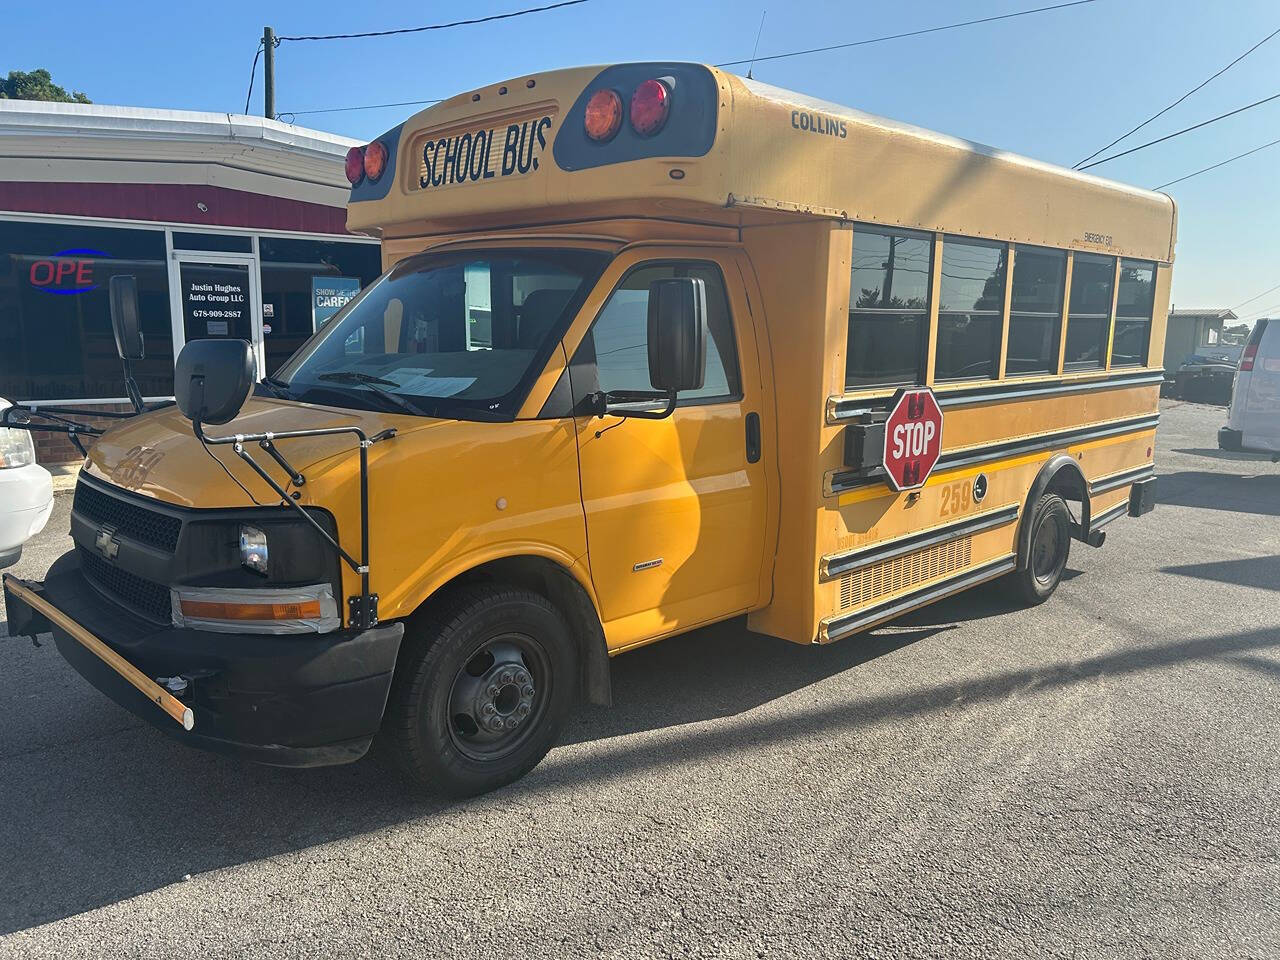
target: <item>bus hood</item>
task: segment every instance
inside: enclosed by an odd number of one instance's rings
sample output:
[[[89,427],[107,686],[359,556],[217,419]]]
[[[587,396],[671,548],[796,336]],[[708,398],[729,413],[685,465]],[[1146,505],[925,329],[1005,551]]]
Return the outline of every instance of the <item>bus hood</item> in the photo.
[[[279,498],[235,453],[230,444],[205,447],[193,435],[192,424],[173,406],[134,418],[108,431],[93,445],[83,469],[93,476],[140,495],[181,506],[198,507],[237,507],[276,504]],[[369,437],[392,426],[401,434],[425,430],[442,421],[372,411],[332,408],[254,396],[231,424],[205,427],[206,437],[350,426],[361,428]],[[351,473],[357,469],[358,438],[350,434],[279,440],[277,448],[293,467],[307,475],[308,485],[330,469],[348,463]],[[245,445],[256,461],[283,486],[288,482],[284,471],[255,443]]]

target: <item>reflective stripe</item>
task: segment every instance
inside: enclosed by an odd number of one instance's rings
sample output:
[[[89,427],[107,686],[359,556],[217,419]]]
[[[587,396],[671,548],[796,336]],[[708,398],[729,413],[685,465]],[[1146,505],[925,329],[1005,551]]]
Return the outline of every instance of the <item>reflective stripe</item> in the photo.
[[[1154,464],[1149,464],[1127,470],[1121,473],[1106,477],[1090,483],[1090,495],[1094,496],[1138,481],[1155,475]]]
[[[935,394],[942,408],[1054,396],[1108,389],[1120,389],[1161,384],[1164,379],[1163,370],[1140,370],[1091,379],[1082,378],[1030,383],[1013,382],[994,386],[986,385],[947,390],[935,388]],[[835,424],[864,415],[886,410],[891,397],[853,398],[834,395],[828,398],[826,419],[829,424]]]
[[[1159,421],[1159,414],[1153,414],[1113,422],[1066,430],[943,453],[935,467],[935,473],[960,467],[1057,448],[1117,435],[1155,429]],[[842,471],[831,475],[829,486],[823,494],[829,496],[867,485],[885,482],[883,469],[878,468],[864,473],[853,471]]]

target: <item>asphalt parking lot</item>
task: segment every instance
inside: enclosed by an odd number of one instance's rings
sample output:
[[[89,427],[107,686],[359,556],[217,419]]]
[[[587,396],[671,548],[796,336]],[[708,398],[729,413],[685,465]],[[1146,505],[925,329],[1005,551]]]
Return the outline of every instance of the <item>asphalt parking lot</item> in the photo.
[[[1160,507],[1148,518],[1116,521],[1102,550],[1074,544],[1066,582],[1044,607],[1015,610],[998,587],[982,588],[831,648],[805,648],[751,635],[732,622],[614,660],[615,708],[579,710],[564,742],[524,781],[477,800],[454,804],[417,793],[378,752],[351,767],[282,771],[188,751],[145,726],[82,682],[49,644],[0,640],[0,956],[463,956],[817,957],[844,956],[1280,957],[1280,464],[1215,449],[1222,409],[1163,400],[1158,452]],[[66,496],[15,572],[36,578],[68,544]]]

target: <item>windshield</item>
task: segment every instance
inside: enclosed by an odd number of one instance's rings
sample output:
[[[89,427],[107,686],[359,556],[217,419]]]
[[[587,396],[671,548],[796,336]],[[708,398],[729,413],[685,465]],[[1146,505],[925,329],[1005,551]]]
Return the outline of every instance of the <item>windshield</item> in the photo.
[[[349,406],[461,419],[510,419],[609,258],[592,251],[527,249],[423,254],[400,262],[350,303],[296,353],[272,381],[293,399],[330,405]]]

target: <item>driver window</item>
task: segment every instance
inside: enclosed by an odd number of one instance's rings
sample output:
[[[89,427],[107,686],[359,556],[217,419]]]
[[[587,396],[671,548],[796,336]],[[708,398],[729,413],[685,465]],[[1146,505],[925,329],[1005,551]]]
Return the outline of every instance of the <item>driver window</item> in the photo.
[[[575,366],[594,364],[599,391],[652,390],[648,368],[647,319],[650,283],[660,279],[691,277],[703,279],[705,285],[709,336],[706,349],[706,369],[703,387],[698,390],[681,392],[680,401],[732,400],[741,397],[736,348],[724,282],[718,266],[703,262],[649,264],[632,270],[615,290],[602,309],[575,357]]]

